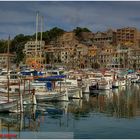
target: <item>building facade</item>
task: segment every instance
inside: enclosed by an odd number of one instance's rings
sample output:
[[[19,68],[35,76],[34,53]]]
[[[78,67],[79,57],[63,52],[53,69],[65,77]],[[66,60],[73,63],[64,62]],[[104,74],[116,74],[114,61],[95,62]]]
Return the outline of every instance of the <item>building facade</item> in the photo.
[[[140,48],[136,48],[138,49],[129,49],[128,54],[128,59],[129,59],[128,63],[128,67],[133,69],[138,70],[140,69]]]
[[[133,27],[127,27],[123,28],[117,29],[117,44],[126,45],[134,45],[138,46],[140,41],[139,42],[140,38],[139,33],[138,29],[137,29]]]
[[[0,53],[0,66],[3,67],[7,67],[8,63],[8,58],[9,56],[10,65],[13,65],[14,64],[15,54],[14,54]]]
[[[111,29],[110,29],[105,32],[98,32],[94,34],[94,43],[97,45],[101,45],[110,44],[115,45],[116,43],[116,31],[115,31]]]
[[[44,53],[43,55],[45,45],[45,41],[38,41],[36,44],[36,41],[28,41],[25,45],[24,51],[22,52],[24,52],[26,56],[25,61],[26,64],[29,64],[31,61],[36,60],[36,62],[43,63],[45,58],[44,57]]]

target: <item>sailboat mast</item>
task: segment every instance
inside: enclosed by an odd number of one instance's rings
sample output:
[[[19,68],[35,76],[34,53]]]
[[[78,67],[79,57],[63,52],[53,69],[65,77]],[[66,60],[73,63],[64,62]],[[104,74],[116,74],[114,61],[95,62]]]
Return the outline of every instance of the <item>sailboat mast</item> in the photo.
[[[7,83],[8,97],[8,103],[9,101],[9,89],[10,83],[9,78],[10,74],[9,71],[10,67],[10,63],[9,60],[10,62],[9,56],[9,52],[10,40],[10,36],[9,34],[8,43],[7,56],[8,57],[7,60],[7,81],[8,79]]]
[[[35,63],[37,59],[37,49],[38,37],[38,20],[39,12],[37,10],[36,21],[36,35],[35,48]]]
[[[42,56],[42,39],[43,27],[43,15],[41,18],[41,35],[40,42],[41,40],[40,49],[40,63],[42,63],[42,58],[41,60]]]
[[[43,28],[43,16],[41,16],[41,36],[40,41],[41,39],[41,46],[42,44],[42,40]]]
[[[7,55],[7,72],[9,72],[10,65],[9,58],[9,52],[10,40],[10,34],[8,38],[8,42]]]

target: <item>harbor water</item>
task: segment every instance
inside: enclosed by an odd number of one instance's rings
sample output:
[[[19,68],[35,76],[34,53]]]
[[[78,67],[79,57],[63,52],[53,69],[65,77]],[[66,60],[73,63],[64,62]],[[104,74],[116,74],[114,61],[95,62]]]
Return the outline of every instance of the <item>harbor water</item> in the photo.
[[[131,84],[133,85],[118,88],[118,89],[100,91],[98,96],[93,95],[85,94],[83,99],[73,99],[68,102],[41,102],[34,106],[24,106],[24,113],[19,114],[17,113],[0,113],[0,133],[2,138],[2,134],[8,134],[16,138],[33,138],[31,139],[38,138],[68,138],[74,139],[72,138],[80,139],[84,138],[99,139],[140,139],[140,91],[140,84]]]

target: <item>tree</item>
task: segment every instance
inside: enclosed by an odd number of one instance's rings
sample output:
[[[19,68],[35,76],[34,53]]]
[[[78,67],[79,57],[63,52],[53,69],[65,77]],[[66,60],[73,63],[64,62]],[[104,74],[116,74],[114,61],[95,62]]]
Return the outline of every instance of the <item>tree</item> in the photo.
[[[48,31],[42,33],[42,40],[43,40],[47,43],[49,43],[50,41],[54,41],[58,38],[57,37],[61,36],[64,32],[64,30],[60,28],[56,27],[53,28]],[[38,34],[38,38],[39,40],[41,36],[41,32],[39,32]],[[35,33],[32,37],[33,37],[34,40],[36,36],[36,35]]]
[[[25,36],[22,34],[20,34],[16,36],[15,37],[11,42],[10,52],[15,52],[16,54],[15,61],[14,59],[15,63],[19,64],[21,61],[23,61],[23,60],[25,56],[25,54],[23,52],[24,47],[26,42],[30,40],[32,37],[30,36]]]
[[[84,32],[92,32],[87,28],[75,27],[77,28],[72,31],[74,31],[76,36],[79,37],[81,37],[81,33]]]
[[[8,46],[8,42],[4,40],[0,40],[0,53],[6,53],[7,51]]]
[[[23,50],[24,48],[25,42],[22,42],[16,45],[16,51],[15,49],[16,55],[14,62],[17,64],[18,64],[22,61],[23,61],[25,57],[25,53],[24,55]]]

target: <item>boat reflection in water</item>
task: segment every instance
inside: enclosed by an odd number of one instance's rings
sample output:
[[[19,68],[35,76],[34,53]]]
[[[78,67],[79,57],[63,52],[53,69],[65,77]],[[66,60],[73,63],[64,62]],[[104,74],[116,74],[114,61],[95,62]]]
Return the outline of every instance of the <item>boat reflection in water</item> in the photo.
[[[13,114],[0,114],[0,127],[1,133],[13,133],[17,134],[17,138],[27,138],[27,135],[29,138],[90,138],[116,138],[120,139],[121,138],[132,139],[136,138],[140,138],[139,129],[140,131],[140,100],[139,85],[133,85],[122,87],[117,89],[102,91],[96,96],[90,96],[89,98],[81,99],[74,99],[67,102],[56,102],[58,103],[52,102],[48,103],[44,102],[40,103],[36,106],[26,106],[24,114],[11,113]],[[48,137],[49,132],[53,132],[53,134]],[[63,134],[57,134],[56,136],[56,132],[60,132]],[[24,134],[28,133],[28,135]]]
[[[96,102],[98,105],[98,111],[115,117],[124,118],[132,118],[138,115],[138,111],[140,106],[139,107],[140,101],[139,103],[140,99],[139,91],[131,86],[127,87],[125,87],[125,86],[118,89],[108,90],[100,92],[99,96],[96,98]]]

